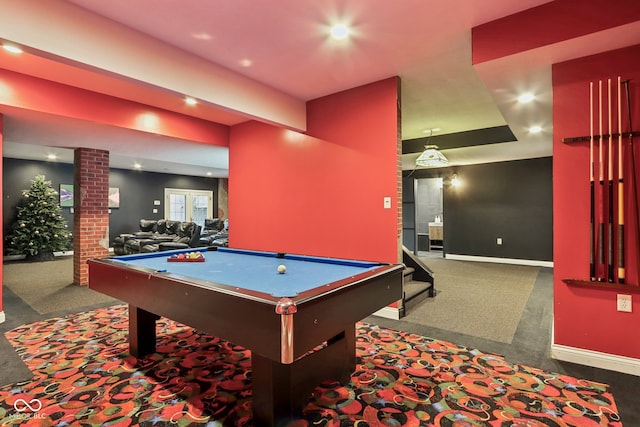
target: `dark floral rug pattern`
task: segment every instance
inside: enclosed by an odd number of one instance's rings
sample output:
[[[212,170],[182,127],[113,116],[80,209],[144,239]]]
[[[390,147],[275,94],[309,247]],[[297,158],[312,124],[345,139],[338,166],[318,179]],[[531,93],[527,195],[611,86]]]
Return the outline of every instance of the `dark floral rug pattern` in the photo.
[[[23,326],[8,332],[6,336],[35,375],[31,381],[0,387],[0,426],[185,426],[198,425],[210,427],[251,425],[251,352],[245,349],[164,318],[159,321],[157,353],[138,360],[128,355],[127,332],[128,322],[126,306],[114,306]],[[466,427],[621,426],[614,399],[606,385],[510,363],[500,356],[421,336],[359,323],[357,327],[357,368],[347,385],[327,381],[317,387],[304,409],[301,419],[286,421],[286,426],[431,426]]]

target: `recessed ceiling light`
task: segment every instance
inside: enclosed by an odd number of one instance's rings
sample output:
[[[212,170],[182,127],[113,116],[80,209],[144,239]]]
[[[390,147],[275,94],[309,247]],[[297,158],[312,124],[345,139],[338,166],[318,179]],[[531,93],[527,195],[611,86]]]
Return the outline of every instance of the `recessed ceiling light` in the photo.
[[[213,175],[212,172],[207,172],[206,175],[208,176],[212,176]]]
[[[345,39],[349,36],[350,32],[349,28],[346,25],[342,24],[337,24],[333,26],[332,26],[330,31],[331,37],[337,40],[341,40]]]
[[[537,125],[529,127],[529,132],[532,133],[540,133],[542,131],[542,127]]]
[[[187,96],[186,98],[185,96],[185,103],[188,105],[192,106],[197,104],[197,100],[195,98]]]
[[[135,164],[134,162],[134,168],[137,169],[141,169],[142,165],[141,164],[136,162]]]
[[[22,49],[17,46],[9,44],[3,44],[2,46],[5,51],[16,54],[19,54],[23,52]]]
[[[204,41],[211,40],[212,38],[211,34],[204,32],[195,32],[190,35],[195,39]]]
[[[532,93],[524,93],[518,97],[518,102],[523,103],[527,103],[532,101],[536,98],[535,97]]]
[[[240,61],[240,65],[244,67],[248,67],[252,66],[253,62],[249,59],[245,58]]]
[[[136,126],[144,130],[151,131],[158,131],[160,124],[160,119],[155,113],[151,112],[146,112],[139,114],[136,118]]]
[[[48,154],[47,157],[49,160],[53,160],[57,159],[57,156],[54,154]]]

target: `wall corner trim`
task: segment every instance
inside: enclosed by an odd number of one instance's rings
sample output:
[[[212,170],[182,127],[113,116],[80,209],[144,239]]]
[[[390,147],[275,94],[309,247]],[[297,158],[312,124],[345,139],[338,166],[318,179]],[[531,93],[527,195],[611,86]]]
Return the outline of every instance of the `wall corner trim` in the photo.
[[[483,262],[497,263],[532,266],[536,266],[553,268],[553,261],[531,260],[521,259],[505,258],[493,257],[479,256],[465,255],[451,254],[447,253],[445,256],[446,259],[466,261]]]
[[[6,319],[4,311],[0,311],[0,324],[5,322]]]
[[[637,359],[624,356],[616,355],[578,348],[561,345],[553,343],[550,350],[551,356],[553,359],[614,371],[637,376],[640,376],[640,359]]]

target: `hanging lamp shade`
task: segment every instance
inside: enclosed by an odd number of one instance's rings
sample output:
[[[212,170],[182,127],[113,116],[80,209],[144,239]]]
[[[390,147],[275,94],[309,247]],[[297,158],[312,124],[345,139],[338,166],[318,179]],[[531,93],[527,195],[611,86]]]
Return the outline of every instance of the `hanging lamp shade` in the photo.
[[[448,159],[439,151],[437,146],[433,145],[427,145],[424,152],[416,159],[416,165],[423,167],[436,167],[447,166],[449,163]]]

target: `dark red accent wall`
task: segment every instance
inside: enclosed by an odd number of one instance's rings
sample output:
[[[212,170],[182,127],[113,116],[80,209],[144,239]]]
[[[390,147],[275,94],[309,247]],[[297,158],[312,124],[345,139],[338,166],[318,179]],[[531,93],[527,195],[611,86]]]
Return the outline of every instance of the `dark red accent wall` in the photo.
[[[146,132],[219,146],[226,146],[228,138],[228,127],[223,125],[141,104],[45,80],[2,69],[0,69],[0,83],[8,88],[0,102],[0,113],[4,112],[8,114],[15,108],[56,115]],[[144,119],[150,117],[154,120]]]
[[[4,312],[3,311],[3,270],[4,269],[0,268],[0,313]],[[0,114],[0,154],[2,154],[3,140],[3,116],[4,115]],[[2,230],[0,230],[0,239],[4,242],[4,236]],[[1,212],[3,202],[4,196],[0,200],[0,212]],[[4,174],[0,173],[0,184],[4,183],[3,182],[3,175]],[[4,256],[3,247],[5,246],[0,247],[0,255]],[[0,172],[2,172],[1,167]],[[0,188],[2,188],[1,184]]]
[[[626,291],[568,286],[561,280],[567,278],[589,280],[589,220],[590,216],[589,169],[590,159],[588,142],[568,144],[562,142],[563,138],[589,135],[589,82],[595,82],[594,93],[597,97],[599,79],[604,81],[605,101],[607,90],[607,79],[611,78],[614,98],[617,94],[617,76],[631,80],[632,115],[635,126],[640,124],[640,45],[553,65],[554,175],[554,310],[555,344],[587,349],[636,358],[640,358],[640,345],[634,325],[640,324],[640,300],[638,272],[638,253],[636,244],[630,238],[635,235],[633,215],[637,215],[631,208],[630,202],[634,199],[631,190],[628,161],[626,167],[626,236],[627,280],[634,299],[632,314],[616,311],[616,295]],[[628,131],[625,95],[622,89],[623,131]],[[612,103],[613,113],[613,130],[617,133],[617,101]],[[636,165],[640,165],[640,138],[635,138]],[[608,119],[608,104],[604,101],[604,125],[606,129]],[[625,155],[629,156],[628,141],[625,137],[624,144]],[[598,134],[598,119],[596,114],[595,133]],[[594,105],[597,112],[597,98]]]
[[[229,195],[230,245],[234,247],[390,262],[398,261],[398,112],[398,85],[395,77],[308,102],[307,135],[251,121],[231,128],[229,166]],[[391,197],[391,209],[383,209],[383,197]]]
[[[640,20],[640,11],[637,0],[618,0],[611,2],[600,0],[555,0],[527,10],[472,28],[473,49],[472,54],[472,62],[476,64],[544,46],[557,43]]]

